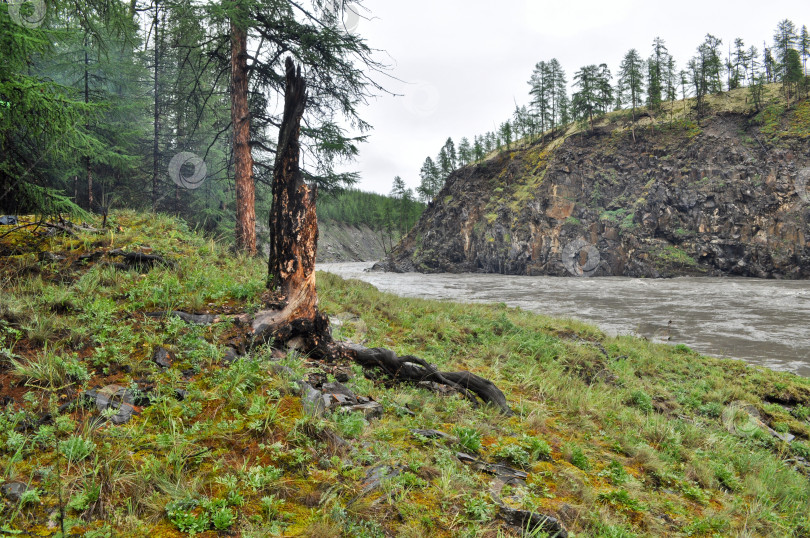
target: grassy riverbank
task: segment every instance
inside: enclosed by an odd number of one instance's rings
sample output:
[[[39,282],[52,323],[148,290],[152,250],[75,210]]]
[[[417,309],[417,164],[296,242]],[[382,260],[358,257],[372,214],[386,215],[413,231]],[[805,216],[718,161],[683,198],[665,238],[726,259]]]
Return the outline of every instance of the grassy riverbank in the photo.
[[[810,383],[803,378],[698,355],[687,348],[661,345],[629,336],[610,337],[583,323],[540,316],[500,305],[472,305],[399,298],[363,283],[318,273],[322,309],[335,318],[336,336],[421,357],[445,370],[466,369],[492,380],[503,390],[516,414],[507,418],[493,409],[475,407],[459,396],[367,377],[353,364],[326,365],[264,346],[232,363],[222,360],[227,346],[243,332],[234,316],[261,308],[266,263],[234,256],[168,217],[125,213],[112,215],[112,229],[63,235],[27,228],[0,238],[0,397],[6,408],[0,413],[1,536],[26,532],[44,536],[61,533],[90,536],[180,536],[190,532],[247,536],[517,536],[521,530],[506,527],[493,500],[493,490],[507,505],[556,517],[575,536],[807,536],[810,532],[810,422]],[[305,378],[342,379],[353,392],[383,404],[383,418],[366,421],[359,415],[335,413],[319,419],[305,415],[295,380]],[[120,426],[107,421],[116,411],[99,412],[95,404],[60,407],[89,390],[112,385],[133,388],[135,417]],[[495,477],[457,459],[458,451],[527,472],[525,483],[499,484]],[[115,267],[114,249],[160,255],[171,263],[150,269]],[[216,323],[196,326],[175,317],[151,317],[148,313],[167,310],[217,314]],[[152,358],[157,347],[168,349],[170,366],[161,368]],[[450,437],[430,440],[412,429],[442,431]]]

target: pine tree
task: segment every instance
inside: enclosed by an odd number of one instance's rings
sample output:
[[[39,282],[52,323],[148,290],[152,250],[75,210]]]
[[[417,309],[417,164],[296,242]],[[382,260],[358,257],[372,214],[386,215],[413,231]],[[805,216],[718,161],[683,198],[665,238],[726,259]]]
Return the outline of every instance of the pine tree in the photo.
[[[810,55],[810,34],[806,25],[803,25],[801,31],[799,42],[799,51],[801,55],[803,68],[806,77],[808,76],[807,69],[807,60]]]

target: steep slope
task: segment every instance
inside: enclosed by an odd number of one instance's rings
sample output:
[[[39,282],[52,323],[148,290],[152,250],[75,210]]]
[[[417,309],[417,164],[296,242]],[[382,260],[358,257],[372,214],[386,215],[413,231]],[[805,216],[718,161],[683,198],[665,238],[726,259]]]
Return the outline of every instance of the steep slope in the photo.
[[[774,278],[809,278],[810,270],[810,103],[806,100],[786,111],[777,101],[755,116],[728,106],[698,124],[684,117],[653,121],[649,116],[631,132],[628,112],[612,113],[591,132],[566,133],[553,140],[514,149],[453,173],[435,201],[387,262],[387,269],[432,272],[490,272],[507,274],[652,277],[686,275],[732,275]]]

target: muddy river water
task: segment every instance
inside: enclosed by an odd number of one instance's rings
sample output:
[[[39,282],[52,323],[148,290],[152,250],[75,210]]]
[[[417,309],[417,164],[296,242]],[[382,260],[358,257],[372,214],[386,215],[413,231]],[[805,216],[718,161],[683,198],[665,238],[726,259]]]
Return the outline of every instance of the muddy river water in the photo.
[[[687,278],[665,279],[530,277],[483,274],[434,274],[365,272],[371,263],[319,264],[318,269],[335,273],[345,278],[356,278],[370,283],[379,289],[407,297],[451,300],[461,302],[503,303],[546,315],[576,318],[596,325],[609,334],[636,334],[658,341],[685,344],[706,355],[736,358],[778,370],[790,371],[803,376],[810,376],[810,281],[784,281],[728,278]]]

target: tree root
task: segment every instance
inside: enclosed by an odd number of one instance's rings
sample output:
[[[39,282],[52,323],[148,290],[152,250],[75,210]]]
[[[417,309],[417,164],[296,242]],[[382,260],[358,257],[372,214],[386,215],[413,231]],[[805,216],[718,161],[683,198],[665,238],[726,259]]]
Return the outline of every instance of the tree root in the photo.
[[[332,339],[327,319],[319,313],[314,320],[286,320],[282,311],[264,311],[257,314],[253,322],[254,336],[253,345],[269,341],[276,343],[287,343],[294,340],[298,349],[317,358],[332,361],[338,359],[347,359],[365,368],[380,370],[394,381],[418,383],[423,382],[433,382],[448,386],[462,394],[477,407],[479,402],[496,405],[504,414],[511,416],[514,412],[509,408],[505,395],[493,382],[467,371],[442,372],[421,358],[411,355],[399,356],[393,351],[383,348],[368,348],[355,344],[336,342]]]

